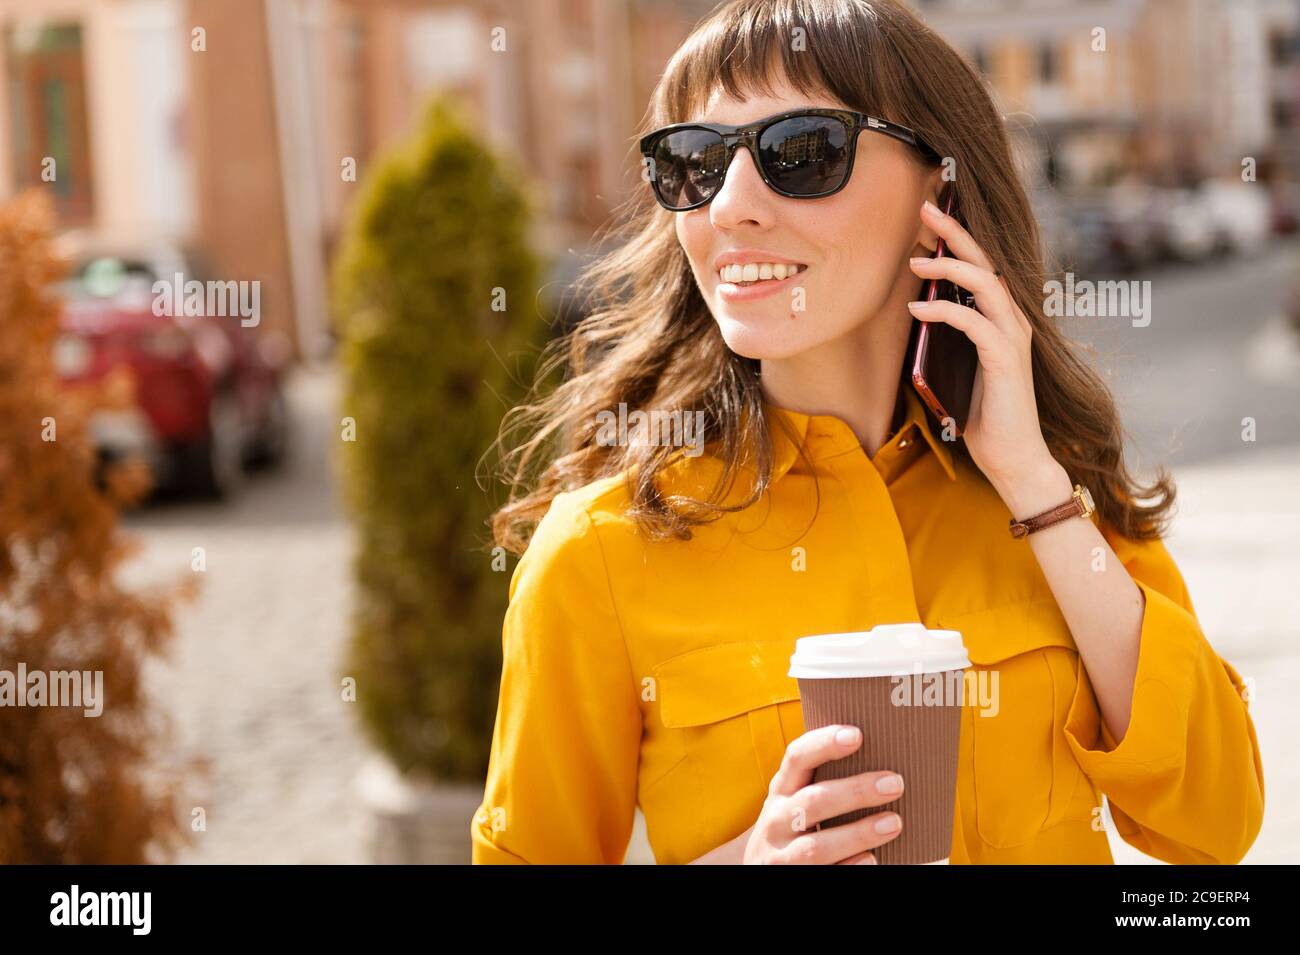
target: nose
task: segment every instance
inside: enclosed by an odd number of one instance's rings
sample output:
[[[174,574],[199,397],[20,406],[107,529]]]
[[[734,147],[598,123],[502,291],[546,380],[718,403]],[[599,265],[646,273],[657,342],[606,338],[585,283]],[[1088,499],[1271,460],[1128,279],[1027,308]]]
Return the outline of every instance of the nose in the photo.
[[[729,228],[745,222],[763,225],[770,221],[772,194],[764,182],[750,151],[745,145],[739,143],[724,175],[723,183],[709,205],[710,217],[714,225],[720,228]]]

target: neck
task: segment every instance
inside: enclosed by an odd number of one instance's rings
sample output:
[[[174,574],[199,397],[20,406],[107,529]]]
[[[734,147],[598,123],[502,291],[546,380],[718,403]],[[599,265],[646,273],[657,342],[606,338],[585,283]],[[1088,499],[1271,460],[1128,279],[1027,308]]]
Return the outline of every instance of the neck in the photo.
[[[809,415],[833,415],[847,423],[869,455],[874,456],[891,431],[912,317],[905,307],[886,310],[850,330],[846,335],[789,358],[762,361],[762,384],[765,395],[776,406]]]

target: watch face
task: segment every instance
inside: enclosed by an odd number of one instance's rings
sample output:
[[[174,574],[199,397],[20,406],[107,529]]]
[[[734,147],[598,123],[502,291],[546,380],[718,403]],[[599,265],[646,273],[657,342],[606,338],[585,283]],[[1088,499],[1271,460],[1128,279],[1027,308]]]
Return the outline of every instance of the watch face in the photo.
[[[1095,508],[1094,502],[1088,487],[1082,487],[1082,499],[1088,512],[1093,512]]]

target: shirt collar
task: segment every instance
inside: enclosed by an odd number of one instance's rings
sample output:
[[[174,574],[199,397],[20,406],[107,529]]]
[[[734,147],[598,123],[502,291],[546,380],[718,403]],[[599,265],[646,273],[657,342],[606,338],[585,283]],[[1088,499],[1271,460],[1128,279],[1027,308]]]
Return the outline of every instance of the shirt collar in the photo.
[[[778,407],[765,398],[763,403],[765,416],[774,456],[772,481],[776,481],[787,472],[798,458],[800,447],[807,452],[812,444],[825,442],[832,452],[852,450],[859,445],[845,421],[834,415],[810,415]],[[904,384],[900,386],[900,395],[904,401],[904,418],[900,428],[889,436],[890,441],[899,433],[915,430],[920,432],[950,480],[957,480],[951,445],[934,433],[931,416],[914,389]],[[789,432],[782,425],[782,417],[789,426]]]

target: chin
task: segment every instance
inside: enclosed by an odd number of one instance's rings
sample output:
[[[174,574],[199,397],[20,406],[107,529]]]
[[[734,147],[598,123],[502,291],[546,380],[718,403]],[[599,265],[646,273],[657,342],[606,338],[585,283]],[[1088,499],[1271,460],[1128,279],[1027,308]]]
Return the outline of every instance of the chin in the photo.
[[[777,319],[747,320],[743,321],[727,316],[717,316],[716,320],[725,343],[731,351],[743,357],[756,360],[775,360],[787,358],[807,350],[814,343],[802,340],[808,336],[795,334],[796,330],[779,327]]]

